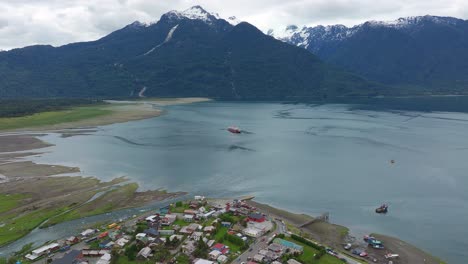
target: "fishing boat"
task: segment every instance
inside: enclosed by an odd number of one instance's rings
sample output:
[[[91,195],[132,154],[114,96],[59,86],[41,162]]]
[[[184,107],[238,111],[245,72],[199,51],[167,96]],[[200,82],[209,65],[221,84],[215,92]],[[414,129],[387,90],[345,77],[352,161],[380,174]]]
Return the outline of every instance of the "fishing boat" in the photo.
[[[234,134],[240,134],[241,132],[240,128],[232,126],[231,126],[227,128],[228,131]]]
[[[388,205],[386,204],[382,204],[381,206],[375,209],[375,212],[378,213],[384,213],[384,214],[388,212]]]

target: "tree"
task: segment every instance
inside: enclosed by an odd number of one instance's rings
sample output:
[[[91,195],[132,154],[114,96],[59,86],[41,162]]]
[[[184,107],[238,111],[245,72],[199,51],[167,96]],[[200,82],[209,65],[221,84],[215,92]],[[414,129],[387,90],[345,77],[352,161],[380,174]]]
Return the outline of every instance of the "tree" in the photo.
[[[125,249],[125,255],[127,256],[128,260],[133,261],[136,259],[137,251],[138,250],[136,245],[134,244],[130,246]]]
[[[200,258],[207,258],[208,254],[208,250],[209,248],[207,244],[203,241],[201,237],[197,243],[196,248],[193,254],[195,257]]]
[[[152,258],[158,262],[167,262],[167,261],[170,257],[171,256],[170,251],[166,248],[162,246],[158,246],[154,251],[154,257]]]
[[[175,207],[182,207],[183,205],[182,201],[177,201],[175,205],[177,206]]]

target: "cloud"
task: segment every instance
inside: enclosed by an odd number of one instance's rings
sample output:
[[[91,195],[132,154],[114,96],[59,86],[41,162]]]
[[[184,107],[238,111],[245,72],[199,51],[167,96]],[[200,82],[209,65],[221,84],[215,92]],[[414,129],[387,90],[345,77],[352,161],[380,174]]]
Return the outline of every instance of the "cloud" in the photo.
[[[265,31],[270,28],[278,29],[290,24],[302,25],[337,24],[354,25],[370,20],[393,20],[399,17],[422,15],[430,14],[434,15],[453,16],[466,19],[468,15],[468,1],[462,0],[414,0],[409,3],[405,0],[254,0],[201,0],[197,1],[187,0],[156,1],[140,0],[16,0],[0,0],[0,49],[9,49],[28,45],[39,44],[63,45],[71,42],[95,40],[136,20],[144,22],[156,22],[162,14],[171,10],[182,10],[198,4],[211,12],[216,12],[223,17],[236,16],[240,19],[251,23]]]

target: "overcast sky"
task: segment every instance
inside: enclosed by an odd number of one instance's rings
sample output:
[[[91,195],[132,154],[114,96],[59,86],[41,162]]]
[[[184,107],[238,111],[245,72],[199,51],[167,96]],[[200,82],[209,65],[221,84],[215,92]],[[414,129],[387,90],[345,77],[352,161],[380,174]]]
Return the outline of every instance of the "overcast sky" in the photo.
[[[302,25],[333,24],[341,23],[350,26],[370,20],[393,20],[400,17],[432,14],[430,15],[451,16],[468,19],[468,0],[231,0],[203,0],[197,1],[179,0],[27,0],[0,0],[0,48],[5,50],[13,48],[36,44],[51,44],[55,46],[72,42],[92,40],[99,38],[136,20],[144,22],[156,22],[162,14],[171,10],[184,10],[194,5],[200,5],[210,12],[216,12],[222,17],[236,16],[241,20],[249,22],[266,32],[269,28],[278,29],[290,24]]]

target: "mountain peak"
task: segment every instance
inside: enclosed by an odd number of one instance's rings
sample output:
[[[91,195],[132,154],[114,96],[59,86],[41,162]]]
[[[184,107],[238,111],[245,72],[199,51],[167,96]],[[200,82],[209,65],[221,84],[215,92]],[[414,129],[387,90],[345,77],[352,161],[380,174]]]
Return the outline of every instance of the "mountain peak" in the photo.
[[[219,15],[216,13],[210,13],[208,12],[203,8],[199,5],[197,5],[187,9],[180,13],[182,15],[187,18],[195,20],[200,20],[207,21],[213,19],[211,18],[219,19]]]
[[[210,24],[219,19],[220,19],[219,15],[216,13],[211,13],[207,11],[199,5],[197,5],[192,7],[181,12],[179,11],[174,10],[167,13],[162,16],[171,19],[175,19],[179,20],[181,19],[200,20]]]
[[[199,5],[196,5],[181,12],[174,10],[167,13],[162,16],[167,18],[179,20],[182,19],[199,20],[209,24],[212,24],[218,20],[223,20],[234,26],[238,24],[243,21],[238,19],[234,16],[230,16],[229,18],[225,19],[221,18],[217,13],[213,13],[209,12]]]

